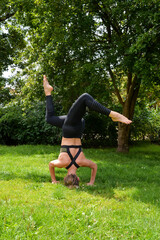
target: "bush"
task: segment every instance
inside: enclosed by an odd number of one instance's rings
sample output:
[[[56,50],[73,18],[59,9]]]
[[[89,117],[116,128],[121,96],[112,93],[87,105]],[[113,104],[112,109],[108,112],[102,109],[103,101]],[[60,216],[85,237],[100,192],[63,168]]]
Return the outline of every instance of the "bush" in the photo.
[[[22,110],[22,106],[15,105],[5,108],[2,113],[1,111],[0,128],[0,143],[3,144],[9,145],[28,144],[56,144],[60,142],[61,135],[60,130],[50,125],[45,122],[45,103],[43,102],[39,102],[27,110],[25,111]]]
[[[99,147],[116,146],[117,144],[117,132],[115,123],[113,123],[110,119],[103,115],[95,113],[89,113],[85,118],[85,123],[86,127],[84,132],[83,141],[83,145],[89,147]]]
[[[137,106],[135,110],[135,112],[132,127],[131,138],[134,140],[144,140],[148,139],[152,142],[156,142],[160,144],[160,110],[157,108],[155,108],[147,106],[142,109],[138,106]]]
[[[12,145],[27,144],[52,144],[50,145],[60,144],[61,140],[61,129],[57,128],[46,123],[45,118],[45,102],[41,101],[32,105],[25,110],[23,108],[23,104],[19,103],[13,103],[0,110],[0,144]],[[106,116],[92,112],[91,112],[85,116],[85,123],[86,127],[83,136],[83,146],[88,147],[98,147],[117,146],[117,131],[116,127],[117,125],[108,118]],[[142,109],[138,106],[136,106],[134,118],[131,127],[131,140],[144,140],[149,139],[150,141],[160,143],[160,111],[157,109],[146,106],[146,107]],[[55,108],[57,115],[63,115],[62,110],[59,104],[55,102]],[[116,111],[120,111],[118,108]]]
[[[22,110],[23,106],[17,103],[15,104],[9,105],[1,111],[0,116],[0,144],[12,145],[27,144],[50,144],[54,145],[56,144],[60,144],[61,138],[61,129],[57,128],[46,123],[45,118],[45,102],[39,102],[34,104],[34,106],[28,107],[27,110]],[[117,137],[116,125],[110,120],[105,116],[98,114],[94,113],[90,113],[85,117],[86,122],[86,126],[83,140],[84,146],[88,147],[111,146],[116,145]],[[61,115],[62,113],[61,109],[58,104],[55,104],[55,107],[57,115]]]

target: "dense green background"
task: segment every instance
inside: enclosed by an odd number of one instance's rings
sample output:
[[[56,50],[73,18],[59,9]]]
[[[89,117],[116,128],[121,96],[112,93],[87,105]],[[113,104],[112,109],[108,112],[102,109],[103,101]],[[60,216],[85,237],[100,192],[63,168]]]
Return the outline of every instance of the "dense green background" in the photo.
[[[42,77],[45,73],[54,87],[53,97],[57,108],[57,114],[66,114],[73,101],[83,92],[88,92],[97,100],[109,108],[121,112],[129,118],[134,119],[129,136],[132,140],[143,139],[150,139],[154,141],[159,141],[160,117],[159,103],[160,93],[160,59],[159,55],[160,43],[160,4],[159,0],[147,1],[127,0],[123,1],[109,0],[98,1],[92,0],[73,1],[67,0],[63,1],[41,0],[5,0],[0,2],[0,129],[0,144],[51,143],[56,144],[60,135],[59,130],[52,129],[44,123],[45,109],[45,99],[42,84]],[[85,143],[90,146],[94,142],[96,146],[100,145],[115,145],[119,134],[117,125],[99,115],[87,116],[88,127],[85,134]],[[11,78],[4,78],[3,72],[9,68],[16,70]],[[90,120],[93,116],[94,121]]]

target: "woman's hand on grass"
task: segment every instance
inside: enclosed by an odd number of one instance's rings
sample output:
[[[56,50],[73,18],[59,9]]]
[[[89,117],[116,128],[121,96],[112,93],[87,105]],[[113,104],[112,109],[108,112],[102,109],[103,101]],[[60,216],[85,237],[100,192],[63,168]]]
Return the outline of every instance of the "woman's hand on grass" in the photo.
[[[56,181],[52,181],[52,184],[58,184],[60,182],[58,181],[54,180]]]
[[[88,185],[86,186],[93,186],[95,184],[90,182],[86,184]]]

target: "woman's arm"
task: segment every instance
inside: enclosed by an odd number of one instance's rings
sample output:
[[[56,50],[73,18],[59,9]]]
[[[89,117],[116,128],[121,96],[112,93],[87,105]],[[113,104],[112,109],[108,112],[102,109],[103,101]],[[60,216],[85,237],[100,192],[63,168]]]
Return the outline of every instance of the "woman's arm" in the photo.
[[[93,185],[94,184],[97,171],[97,164],[91,161],[92,160],[84,159],[82,163],[82,164],[79,165],[83,167],[87,167],[91,168],[91,175],[90,182],[86,184],[89,185]]]
[[[52,183],[55,184],[53,183],[58,183],[58,181],[56,181],[55,172],[55,167],[61,168],[64,167],[62,163],[62,162],[57,159],[58,160],[51,161],[49,164],[49,169],[51,177]]]
[[[93,185],[94,184],[97,171],[97,164],[93,163],[96,164],[92,167],[91,171],[91,175],[90,182],[86,184],[89,185]]]

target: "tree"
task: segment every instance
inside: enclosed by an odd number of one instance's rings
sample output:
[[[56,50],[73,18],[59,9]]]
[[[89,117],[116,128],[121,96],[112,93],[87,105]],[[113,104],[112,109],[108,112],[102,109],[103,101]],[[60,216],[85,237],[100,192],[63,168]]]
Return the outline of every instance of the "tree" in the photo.
[[[13,4],[8,0],[4,0],[6,1],[1,1],[0,6],[0,100],[1,98],[0,104],[4,104],[10,100],[14,94],[11,93],[9,87],[6,86],[10,84],[11,84],[9,80],[10,79],[5,79],[2,75],[3,71],[7,70],[8,66],[12,65],[14,62],[14,58],[18,58],[19,52],[21,50],[25,47],[25,43],[23,33],[14,16],[17,10],[17,9],[14,4]]]
[[[142,85],[144,86],[140,90],[135,109],[134,121],[131,128],[131,138],[135,140],[144,140],[149,139],[150,141],[160,143],[160,85],[154,84],[148,90],[147,86]]]
[[[122,107],[122,114],[131,119],[133,118],[134,110],[140,87],[141,84],[146,83],[150,84],[152,82],[159,80],[157,72],[159,68],[160,60],[157,53],[160,46],[159,39],[160,35],[159,28],[159,1],[151,1],[153,2],[144,1],[140,2],[136,1],[93,1],[90,5],[91,11],[94,11],[102,22],[103,26],[105,26],[105,30],[102,36],[98,36],[98,40],[102,39],[106,44],[106,49],[102,49],[104,54],[107,67],[114,87],[115,93]],[[131,127],[123,124],[119,124],[118,137],[118,151],[128,151],[129,128]],[[122,95],[121,86],[121,79],[124,85]]]
[[[115,94],[122,109],[122,114],[131,119],[133,118],[134,110],[140,87],[144,84],[149,86],[153,83],[159,84],[159,76],[158,72],[160,64],[160,59],[158,55],[160,47],[159,0],[150,1],[146,0],[141,1],[133,0],[118,1],[114,0],[107,0],[99,1],[95,0],[69,1],[51,1],[37,0],[21,6],[23,11],[16,15],[20,23],[26,26],[30,26],[28,33],[29,46],[23,56],[28,58],[27,65],[31,67],[34,61],[39,67],[39,72],[46,72],[50,78],[54,78],[54,82],[60,95],[68,99],[71,92],[74,99],[82,90],[89,90],[94,96],[96,89],[95,87],[98,77],[101,81],[96,84],[100,87],[98,91],[100,96],[105,80],[107,85]],[[118,138],[118,151],[128,152],[128,144],[130,127],[119,123]],[[32,69],[35,71],[35,64]]]

